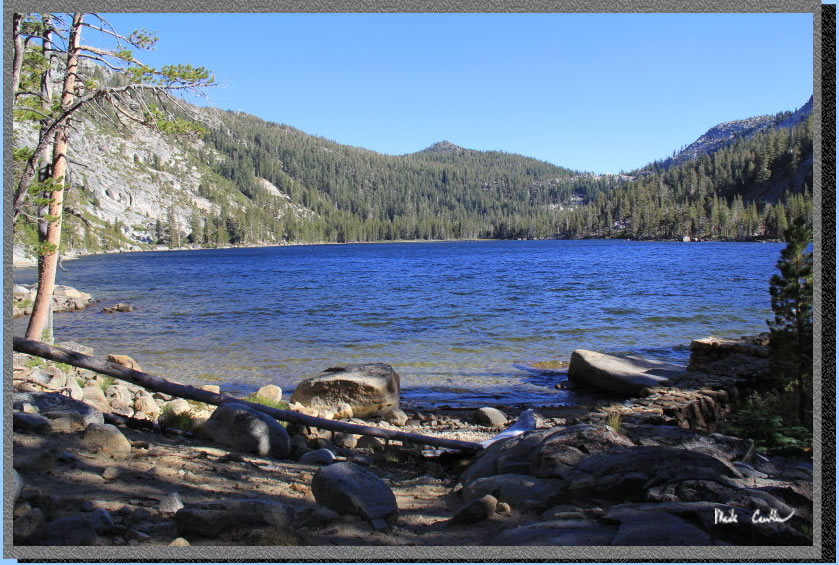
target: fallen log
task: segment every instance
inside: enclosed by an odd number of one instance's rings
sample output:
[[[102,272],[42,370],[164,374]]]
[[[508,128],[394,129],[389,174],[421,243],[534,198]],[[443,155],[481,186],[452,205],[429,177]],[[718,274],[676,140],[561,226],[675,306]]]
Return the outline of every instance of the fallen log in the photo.
[[[114,363],[102,361],[81,353],[35,341],[13,336],[13,351],[27,354],[89,370],[135,384],[149,390],[200,402],[216,405],[226,402],[235,401],[267,414],[275,419],[329,430],[378,437],[386,439],[460,450],[468,452],[477,452],[483,448],[480,444],[456,440],[428,436],[314,417],[293,411],[274,408],[197,388],[172,382],[161,377],[138,371]]]

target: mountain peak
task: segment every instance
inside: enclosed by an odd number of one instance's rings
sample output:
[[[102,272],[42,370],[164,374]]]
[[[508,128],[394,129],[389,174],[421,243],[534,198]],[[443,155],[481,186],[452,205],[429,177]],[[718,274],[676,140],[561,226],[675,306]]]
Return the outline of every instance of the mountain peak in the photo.
[[[431,152],[435,152],[442,153],[462,151],[464,148],[456,145],[446,140],[435,143],[423,151]]]

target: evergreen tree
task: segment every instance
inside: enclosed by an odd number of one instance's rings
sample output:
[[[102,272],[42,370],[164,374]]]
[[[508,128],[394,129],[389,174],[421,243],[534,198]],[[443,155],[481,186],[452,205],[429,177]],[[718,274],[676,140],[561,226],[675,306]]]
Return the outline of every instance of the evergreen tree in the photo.
[[[776,265],[781,274],[774,274],[770,280],[771,305],[774,315],[774,319],[767,321],[770,331],[770,365],[775,376],[785,388],[793,388],[796,394],[798,423],[812,430],[812,421],[808,416],[808,401],[811,401],[813,350],[813,279],[812,232],[803,219],[797,219],[785,232],[786,245]]]

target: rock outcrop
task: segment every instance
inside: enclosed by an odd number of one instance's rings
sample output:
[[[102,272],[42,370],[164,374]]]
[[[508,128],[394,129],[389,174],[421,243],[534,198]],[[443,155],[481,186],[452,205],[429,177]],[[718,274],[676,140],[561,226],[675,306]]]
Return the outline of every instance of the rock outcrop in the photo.
[[[89,293],[81,292],[74,288],[63,285],[56,285],[52,298],[54,312],[64,312],[78,310],[85,308],[94,303],[94,300]],[[13,317],[27,316],[31,314],[34,303],[38,293],[35,285],[21,286],[23,285],[14,285],[13,296]]]
[[[587,350],[578,349],[573,352],[568,371],[568,378],[570,383],[594,388],[611,393],[623,395],[636,395],[646,388],[665,385],[669,378],[684,372],[684,367],[668,363],[629,356],[614,356]]]

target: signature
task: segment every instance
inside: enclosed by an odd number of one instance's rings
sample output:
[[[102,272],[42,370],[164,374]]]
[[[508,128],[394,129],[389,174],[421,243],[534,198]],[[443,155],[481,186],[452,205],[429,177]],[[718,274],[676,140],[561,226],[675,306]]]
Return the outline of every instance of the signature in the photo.
[[[771,509],[768,515],[763,515],[759,509],[754,511],[751,517],[751,522],[755,524],[772,523],[783,523],[792,518],[795,512],[791,511],[789,515],[782,518],[776,509]],[[738,516],[733,507],[725,511],[718,509],[714,509],[714,524],[734,524],[738,523]]]

